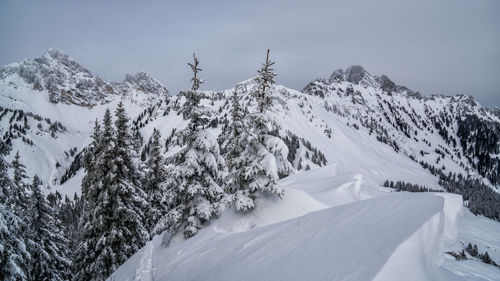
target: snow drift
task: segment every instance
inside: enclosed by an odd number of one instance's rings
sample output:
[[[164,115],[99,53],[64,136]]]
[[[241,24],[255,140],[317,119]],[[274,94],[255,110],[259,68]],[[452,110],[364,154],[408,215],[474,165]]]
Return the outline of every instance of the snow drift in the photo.
[[[443,253],[442,248],[447,233],[456,231],[456,217],[460,212],[459,196],[439,196],[432,194],[416,194],[398,193],[378,198],[360,201],[311,213],[294,219],[237,233],[217,233],[214,227],[207,227],[198,235],[178,245],[165,248],[161,247],[161,237],[157,237],[123,265],[110,277],[119,280],[320,280],[401,280],[402,275],[407,279],[409,266],[400,267],[402,261],[408,265],[408,258],[411,263],[412,280],[432,280],[442,273],[436,266],[440,264]]]

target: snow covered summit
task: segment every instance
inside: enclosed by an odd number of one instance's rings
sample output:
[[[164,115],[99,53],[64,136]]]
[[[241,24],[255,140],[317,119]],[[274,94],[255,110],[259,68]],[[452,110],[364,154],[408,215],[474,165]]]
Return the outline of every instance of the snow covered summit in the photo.
[[[41,57],[33,59],[26,59],[19,63],[14,63],[0,68],[0,78],[1,82],[9,87],[16,88],[27,86],[32,89],[42,93],[47,94],[50,102],[55,103],[75,104],[81,106],[92,107],[98,104],[109,102],[115,95],[122,96],[130,94],[135,91],[141,91],[148,94],[160,96],[168,94],[168,92],[160,82],[144,73],[139,73],[134,76],[128,75],[123,83],[109,82],[93,74],[75,60],[60,50],[53,48],[50,49]]]

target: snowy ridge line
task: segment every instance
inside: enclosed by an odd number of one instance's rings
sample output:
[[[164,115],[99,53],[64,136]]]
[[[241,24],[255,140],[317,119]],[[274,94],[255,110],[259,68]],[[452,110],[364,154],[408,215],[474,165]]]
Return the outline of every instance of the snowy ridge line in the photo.
[[[412,235],[397,248],[377,275],[373,281],[396,280],[421,281],[428,280],[456,280],[457,276],[440,266],[441,266],[444,260],[444,249],[456,242],[458,233],[458,226],[457,221],[463,214],[463,202],[460,195],[453,194],[435,193],[435,196],[444,198],[444,204],[442,210],[425,223]]]
[[[412,280],[435,280],[441,258],[444,243],[449,239],[453,239],[452,234],[456,229],[456,217],[460,212],[462,206],[457,204],[456,195],[439,196],[432,194],[415,194],[400,193],[373,199],[360,201],[311,213],[294,219],[238,233],[218,233],[211,227],[206,228],[198,235],[178,245],[161,249],[161,241],[158,237],[151,242],[157,249],[155,253],[155,271],[154,280],[294,280],[389,280],[383,278],[387,276],[396,276],[401,273],[397,263],[398,256],[410,256],[415,247],[422,247],[416,252],[420,259],[412,270],[419,274]],[[146,253],[148,249],[143,248],[112,275],[117,280],[129,280],[131,271]],[[305,265],[304,260],[315,261]],[[397,278],[391,280],[403,280]]]

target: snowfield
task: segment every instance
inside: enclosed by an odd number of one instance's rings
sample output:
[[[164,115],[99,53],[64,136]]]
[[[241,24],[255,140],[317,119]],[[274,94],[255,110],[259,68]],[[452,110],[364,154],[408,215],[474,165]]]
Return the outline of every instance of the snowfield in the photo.
[[[440,266],[443,260],[445,247],[455,242],[457,235],[457,223],[462,211],[461,196],[449,194],[412,193],[385,193],[385,196],[350,203],[349,198],[344,205],[337,201],[336,207],[330,207],[308,195],[304,190],[317,190],[322,183],[311,182],[308,186],[287,184],[285,188],[287,196],[281,201],[262,205],[247,216],[237,215],[230,210],[193,238],[168,247],[162,246],[162,237],[158,236],[117,270],[110,278],[117,280],[406,280],[456,280],[457,276]],[[317,170],[301,177],[305,181],[316,177]],[[337,194],[324,192],[323,201],[328,201]],[[319,170],[329,171],[329,166]],[[265,215],[269,220],[261,219]]]

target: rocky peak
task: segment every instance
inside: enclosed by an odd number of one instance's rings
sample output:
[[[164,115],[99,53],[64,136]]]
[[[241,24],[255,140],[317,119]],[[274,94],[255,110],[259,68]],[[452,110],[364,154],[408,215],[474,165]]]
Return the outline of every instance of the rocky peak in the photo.
[[[65,53],[61,50],[56,48],[51,48],[47,50],[43,56],[43,57],[48,58],[50,58],[58,60],[73,60],[73,61],[75,60],[71,58]]]
[[[346,69],[344,74],[346,82],[347,81],[355,84],[359,84],[364,77],[368,74],[362,66],[358,65],[354,65],[350,66]]]
[[[389,91],[393,90],[396,86],[396,84],[388,77],[389,76],[383,75],[378,79],[380,84],[381,89],[385,91]]]
[[[51,48],[43,56],[33,59],[26,59],[19,63],[14,63],[0,68],[0,80],[4,80],[11,87],[27,86],[35,90],[48,93],[49,100],[54,103],[63,103],[91,107],[97,104],[104,103],[115,95],[126,95],[132,92],[136,93],[153,94],[154,97],[168,94],[167,90],[160,82],[143,72],[133,75],[127,75],[124,82],[120,83],[110,83],[99,77],[94,75],[88,70],[72,58],[59,49]]]
[[[50,72],[45,71],[45,74],[49,74],[51,71],[56,73],[60,75],[79,75],[92,76],[89,70],[88,70],[80,64],[74,59],[62,51],[55,48],[50,48],[42,57],[34,59],[33,62],[40,64],[40,67],[44,68]]]
[[[339,70],[334,71],[331,75],[329,79],[331,81],[344,81],[344,71],[341,69],[337,69]]]
[[[139,72],[134,75],[126,74],[124,80],[121,84],[125,87],[127,86],[146,93],[161,94],[168,94],[167,90],[162,84],[162,83],[145,72]]]

